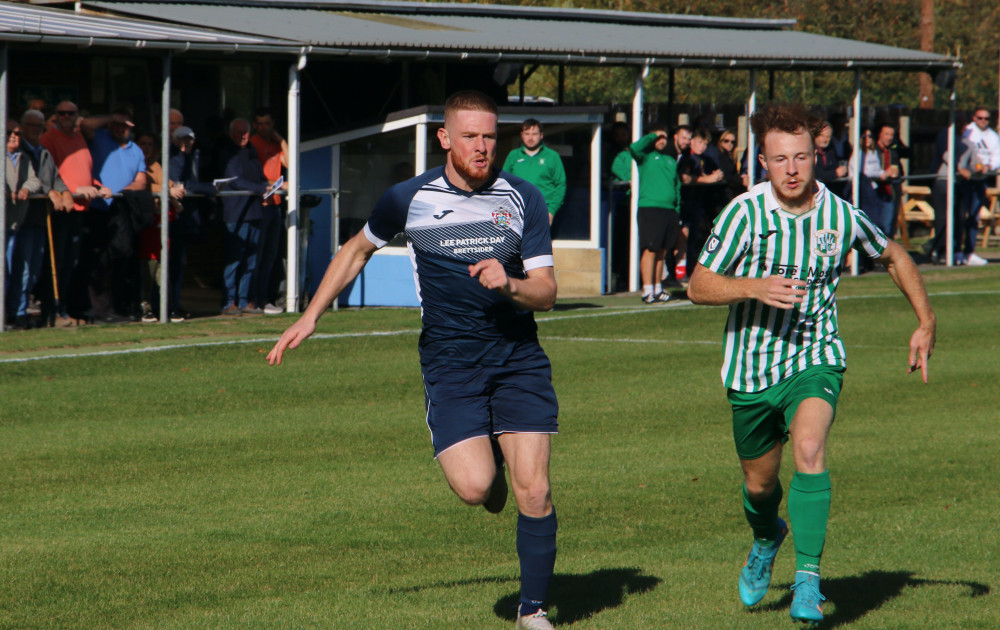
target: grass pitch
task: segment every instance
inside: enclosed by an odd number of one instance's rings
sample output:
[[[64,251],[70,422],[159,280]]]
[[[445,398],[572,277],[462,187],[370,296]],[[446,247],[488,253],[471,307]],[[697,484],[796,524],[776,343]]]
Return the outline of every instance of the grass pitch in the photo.
[[[317,336],[290,354],[281,368],[269,368],[262,356],[291,318],[283,316],[0,334],[0,576],[0,628],[509,628],[518,589],[512,504],[499,517],[459,504],[431,457],[416,350],[419,315],[415,309],[367,309],[326,314]],[[538,315],[541,340],[552,360],[561,413],[552,461],[553,493],[560,520],[559,553],[549,609],[558,628],[791,628],[788,612],[794,561],[791,543],[778,557],[772,589],[760,605],[746,611],[737,600],[736,577],[751,541],[739,498],[740,475],[730,436],[728,407],[718,376],[725,309],[680,305],[644,308],[634,296],[561,301],[556,311]],[[850,362],[828,450],[835,495],[824,560],[825,628],[998,628],[1000,624],[996,483],[1000,478],[1000,264],[978,269],[935,270],[924,275],[940,325],[929,385],[906,373],[907,344],[916,319],[885,273],[845,279],[841,282],[840,323]],[[786,488],[793,469],[787,453],[782,478]]]

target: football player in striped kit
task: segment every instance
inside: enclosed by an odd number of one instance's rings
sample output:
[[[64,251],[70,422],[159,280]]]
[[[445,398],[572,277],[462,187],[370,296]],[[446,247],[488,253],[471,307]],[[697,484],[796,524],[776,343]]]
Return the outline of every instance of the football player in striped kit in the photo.
[[[769,105],[755,113],[750,120],[761,147],[760,162],[771,178],[733,200],[717,218],[690,281],[688,295],[694,303],[730,306],[724,342],[722,377],[732,407],[734,439],[744,475],[743,506],[755,539],[739,578],[741,602],[750,607],[763,599],[769,585],[774,558],[789,529],[777,513],[783,491],[778,477],[784,443],[790,439],[796,468],[788,493],[788,513],[794,532],[796,570],[790,614],[794,620],[814,624],[822,620],[819,568],[830,509],[831,487],[825,452],[846,365],[844,346],[838,331],[835,292],[851,249],[880,260],[910,303],[919,321],[910,341],[909,372],[920,371],[924,382],[935,339],[936,320],[919,272],[906,250],[886,237],[863,212],[831,193],[814,176],[815,153],[814,138],[822,129],[822,120],[802,105]]]

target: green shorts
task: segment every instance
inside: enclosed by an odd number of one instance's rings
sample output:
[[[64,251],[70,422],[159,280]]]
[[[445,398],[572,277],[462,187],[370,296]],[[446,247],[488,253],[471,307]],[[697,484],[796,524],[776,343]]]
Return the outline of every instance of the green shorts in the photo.
[[[734,439],[737,452],[741,459],[751,460],[762,456],[770,450],[779,439],[783,443],[787,441],[789,428],[799,404],[805,399],[814,397],[824,399],[832,406],[835,413],[843,378],[844,368],[821,365],[808,368],[760,392],[746,393],[728,389],[728,398],[732,406]]]

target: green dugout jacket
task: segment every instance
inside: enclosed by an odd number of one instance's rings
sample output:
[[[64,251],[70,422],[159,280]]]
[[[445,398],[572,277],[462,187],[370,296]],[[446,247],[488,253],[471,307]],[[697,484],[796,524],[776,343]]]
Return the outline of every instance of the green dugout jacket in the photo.
[[[614,179],[624,182],[627,182],[631,180],[632,155],[629,149],[625,149],[617,154],[613,160],[611,166],[611,173]]]
[[[535,185],[541,192],[550,214],[555,215],[563,204],[566,193],[566,176],[560,155],[543,144],[535,155],[528,155],[522,146],[509,153],[503,165],[502,170],[521,178]]]
[[[649,133],[630,145],[628,150],[634,160],[638,163],[639,185],[638,207],[657,207],[678,210],[680,206],[680,196],[681,184],[677,171],[677,161],[672,157],[655,149],[657,133]]]

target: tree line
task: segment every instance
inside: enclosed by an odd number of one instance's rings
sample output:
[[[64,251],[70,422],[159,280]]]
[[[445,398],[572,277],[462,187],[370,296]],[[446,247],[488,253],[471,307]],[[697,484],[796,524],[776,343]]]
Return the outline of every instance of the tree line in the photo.
[[[975,0],[780,0],[750,2],[733,0],[493,0],[498,4],[594,9],[674,14],[798,20],[795,29],[806,32],[918,50],[930,48],[933,53],[957,55],[964,65],[959,71],[957,83],[958,108],[967,110],[976,106],[997,107],[1000,66],[1000,3]],[[565,103],[629,103],[633,95],[635,68],[566,67]],[[850,104],[854,95],[853,72],[777,72],[774,81],[774,98],[837,106]],[[747,100],[748,71],[680,69],[675,71],[675,101],[682,103],[739,103]],[[863,96],[866,104],[893,105],[914,108],[921,106],[921,73],[877,72],[863,76]],[[525,84],[527,93],[555,98],[558,92],[558,73],[556,68],[540,67]],[[649,101],[667,101],[669,71],[654,68],[646,84]],[[931,93],[923,102],[926,107],[947,107],[948,92],[929,86],[925,77],[925,90]],[[758,91],[766,96],[769,79],[765,73],[758,74]]]

